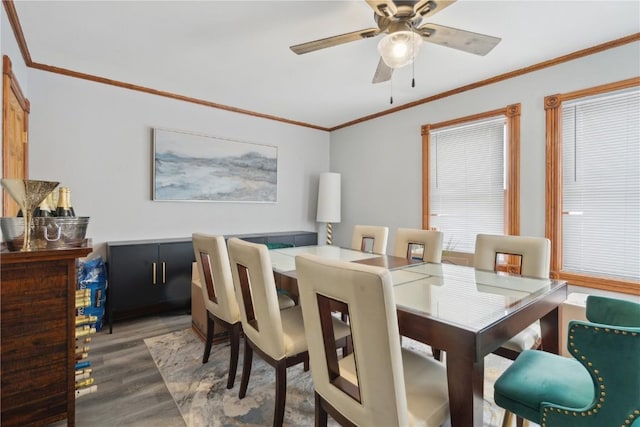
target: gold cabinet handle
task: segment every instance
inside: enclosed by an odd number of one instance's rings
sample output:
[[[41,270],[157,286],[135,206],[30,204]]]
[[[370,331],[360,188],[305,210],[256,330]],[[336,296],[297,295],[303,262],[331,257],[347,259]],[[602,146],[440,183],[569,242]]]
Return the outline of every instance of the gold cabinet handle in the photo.
[[[152,265],[152,281],[153,285],[155,285],[157,280],[156,273],[156,262],[153,262]]]
[[[166,263],[164,262],[162,262],[162,283],[165,284],[166,282]]]

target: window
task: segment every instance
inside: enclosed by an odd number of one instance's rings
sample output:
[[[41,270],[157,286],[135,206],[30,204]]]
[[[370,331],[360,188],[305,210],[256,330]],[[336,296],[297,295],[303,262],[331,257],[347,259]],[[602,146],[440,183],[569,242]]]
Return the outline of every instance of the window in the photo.
[[[547,188],[551,189],[547,197],[547,236],[552,240],[552,274],[574,284],[624,292],[639,293],[640,264],[640,79],[636,78],[587,90],[547,97],[545,103],[547,114]]]
[[[478,233],[501,234],[519,234],[519,202],[518,198],[519,178],[519,128],[520,104],[515,104],[502,109],[440,123],[422,126],[423,144],[423,229],[437,228],[445,233],[444,250],[474,253],[475,238]]]

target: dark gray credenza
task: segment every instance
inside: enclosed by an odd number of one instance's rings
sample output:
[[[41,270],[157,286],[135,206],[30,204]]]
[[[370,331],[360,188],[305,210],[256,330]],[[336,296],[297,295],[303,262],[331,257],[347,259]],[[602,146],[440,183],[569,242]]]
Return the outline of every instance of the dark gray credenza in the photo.
[[[113,321],[157,313],[178,310],[189,311],[191,302],[191,284],[192,264],[195,260],[192,245],[191,236],[187,238],[108,242],[107,247],[108,284],[107,299],[107,310],[110,333],[113,329]],[[317,232],[294,231],[289,232],[260,233],[229,235],[225,237],[238,237],[251,242],[266,244],[284,244],[298,246],[317,245]]]

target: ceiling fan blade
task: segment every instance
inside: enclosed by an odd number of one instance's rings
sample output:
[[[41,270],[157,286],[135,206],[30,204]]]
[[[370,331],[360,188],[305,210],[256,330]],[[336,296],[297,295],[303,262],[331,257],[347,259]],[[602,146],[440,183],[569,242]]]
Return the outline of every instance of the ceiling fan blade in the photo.
[[[390,17],[396,14],[397,10],[395,3],[391,0],[366,0],[367,4],[372,8],[377,15],[384,17]]]
[[[414,5],[414,9],[415,13],[419,15],[423,18],[427,18],[432,16],[454,3],[457,0],[420,0]]]
[[[376,70],[373,78],[372,83],[375,84],[387,81],[391,79],[393,72],[393,68],[389,67],[384,61],[381,57]]]
[[[483,56],[490,52],[501,40],[500,38],[435,24],[428,23],[419,27],[416,31],[422,36],[425,41],[460,50],[470,53]]]
[[[379,34],[380,30],[377,28],[369,28],[344,34],[321,39],[296,45],[289,47],[292,51],[299,55],[326,48],[354,41],[367,38],[373,37]]]

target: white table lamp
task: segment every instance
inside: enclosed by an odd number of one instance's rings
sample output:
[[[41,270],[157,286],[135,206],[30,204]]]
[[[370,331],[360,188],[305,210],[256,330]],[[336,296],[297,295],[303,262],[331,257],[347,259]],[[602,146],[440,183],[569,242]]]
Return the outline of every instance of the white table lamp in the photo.
[[[338,173],[332,173],[329,172],[320,174],[318,194],[317,215],[317,221],[322,222],[327,224],[327,244],[332,246],[332,223],[339,223],[341,219],[341,175]]]

